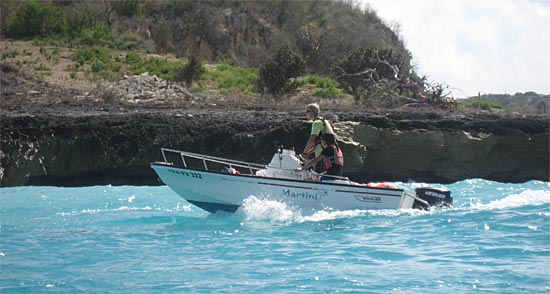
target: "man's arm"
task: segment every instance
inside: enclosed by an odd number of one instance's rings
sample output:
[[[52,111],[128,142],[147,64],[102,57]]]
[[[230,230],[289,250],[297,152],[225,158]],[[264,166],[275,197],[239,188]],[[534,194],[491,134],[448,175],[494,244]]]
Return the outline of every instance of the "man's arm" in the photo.
[[[300,168],[296,168],[295,171],[300,171],[305,170],[312,167],[313,166],[325,158],[326,158],[325,155],[321,154],[320,155],[309,161],[302,167]]]
[[[315,145],[315,141],[317,136],[313,134],[313,135],[310,136],[308,141],[304,149],[303,154],[306,154],[304,155],[309,156],[314,150]]]

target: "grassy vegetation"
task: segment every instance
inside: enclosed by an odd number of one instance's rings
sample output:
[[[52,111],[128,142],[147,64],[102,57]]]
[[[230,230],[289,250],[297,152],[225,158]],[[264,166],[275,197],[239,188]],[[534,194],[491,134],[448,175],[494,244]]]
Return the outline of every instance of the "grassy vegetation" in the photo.
[[[114,80],[125,74],[136,75],[147,72],[151,75],[155,75],[162,79],[176,81],[175,73],[177,69],[182,67],[189,61],[185,59],[177,59],[170,56],[164,57],[151,57],[144,53],[132,52],[125,53],[121,51],[96,46],[77,50],[73,55],[74,69],[85,71],[86,75],[93,80],[101,79]],[[259,76],[259,68],[250,68],[240,67],[224,63],[209,65],[204,74],[199,81],[198,86],[193,88],[194,93],[210,89],[218,90],[221,94],[234,94],[259,95],[261,91],[257,87]],[[345,96],[344,92],[336,81],[330,78],[313,75],[307,75],[296,79],[297,91],[306,92],[315,97],[329,99],[335,99]],[[69,74],[72,79],[76,79],[77,75],[74,71]]]
[[[2,58],[1,56],[2,60],[4,60],[10,58],[14,58],[19,55],[19,52],[15,50],[11,50],[13,51],[7,51],[2,53]]]
[[[86,64],[99,63],[107,64],[111,61],[111,57],[104,48],[86,48],[78,50],[74,55],[73,58],[75,62],[76,67],[80,67]]]
[[[183,66],[184,62],[179,60],[175,61],[172,61],[166,58],[150,57],[146,57],[142,59],[141,58],[136,62],[129,63],[131,69],[130,74],[135,75],[147,72],[151,75],[155,75],[161,79],[170,80],[174,81],[174,73],[176,69]]]
[[[472,97],[463,101],[462,103],[466,108],[477,109],[479,104],[479,108],[483,110],[502,110],[506,111],[500,103],[493,102],[485,100],[480,100],[476,97]]]
[[[222,63],[212,69],[208,69],[201,80],[207,84],[212,84],[215,88],[219,89],[222,94],[226,94],[231,93],[235,94],[239,93],[250,94],[257,94],[258,90],[256,86],[259,76],[257,68],[245,68],[233,66],[228,64]]]
[[[45,75],[52,75],[52,71],[51,68],[50,68],[45,65],[41,63],[34,67],[34,69],[37,73],[42,76]]]
[[[307,75],[297,79],[297,83],[299,87],[309,86],[313,85],[317,88],[336,88],[340,86],[337,82],[330,78],[322,77],[314,75]]]
[[[314,75],[307,75],[297,79],[298,90],[303,91],[309,90],[312,96],[321,98],[334,99],[343,97],[345,95],[344,91],[340,87],[339,83],[330,78],[326,77],[322,77]]]
[[[184,65],[184,60],[171,60],[165,56],[164,58],[143,56],[135,52],[128,52],[125,57],[121,57],[124,53],[117,50],[108,49],[104,47],[91,47],[80,49],[74,53],[73,57],[74,63],[74,67],[78,69],[88,65],[91,71],[90,75],[95,78],[102,77],[108,80],[114,80],[119,79],[123,74],[134,75],[141,74],[147,72],[151,75],[155,75],[162,79],[170,80],[174,80],[174,70]]]

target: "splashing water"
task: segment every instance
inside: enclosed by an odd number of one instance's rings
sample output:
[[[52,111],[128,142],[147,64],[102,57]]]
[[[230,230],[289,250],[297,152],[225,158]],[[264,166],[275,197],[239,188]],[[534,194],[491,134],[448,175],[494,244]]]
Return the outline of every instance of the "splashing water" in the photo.
[[[517,194],[512,194],[501,199],[494,200],[486,204],[480,203],[472,203],[471,208],[475,209],[484,210],[501,209],[505,209],[516,208],[526,206],[538,206],[548,204],[550,204],[550,190],[527,190],[521,192]]]
[[[299,210],[290,206],[283,202],[266,199],[260,199],[255,196],[250,196],[244,200],[241,209],[247,220],[253,220],[260,221],[267,220],[275,222],[283,222],[292,221],[296,219],[300,216]]]

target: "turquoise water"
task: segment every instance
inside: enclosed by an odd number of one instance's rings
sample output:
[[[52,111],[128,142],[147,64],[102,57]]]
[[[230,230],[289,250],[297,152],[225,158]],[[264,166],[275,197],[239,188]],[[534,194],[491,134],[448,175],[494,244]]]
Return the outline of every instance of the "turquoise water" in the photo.
[[[299,210],[277,202],[250,197],[236,214],[209,214],[187,203],[167,187],[102,186],[75,188],[41,187],[0,188],[0,250],[1,276],[0,293],[550,293],[550,183],[534,181],[522,184],[505,184],[480,180],[469,180],[445,186],[454,192],[455,204],[453,209],[428,212],[408,210],[318,212],[312,215],[302,215]]]

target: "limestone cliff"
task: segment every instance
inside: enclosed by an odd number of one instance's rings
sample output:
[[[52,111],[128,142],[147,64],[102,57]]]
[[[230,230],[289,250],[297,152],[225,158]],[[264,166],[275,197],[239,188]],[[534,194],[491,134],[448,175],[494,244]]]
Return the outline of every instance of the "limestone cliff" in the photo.
[[[109,184],[122,184],[141,185],[160,184],[149,166],[150,162],[161,160],[160,148],[165,147],[266,164],[279,145],[301,150],[308,136],[309,124],[303,120],[303,112],[189,110],[183,111],[58,116],[52,115],[3,115],[1,145],[2,186],[27,185],[59,185],[63,186]],[[481,117],[432,113],[361,113],[331,113],[345,156],[345,173],[353,179],[363,181],[406,181],[410,179],[421,182],[434,182],[447,183],[470,178],[481,178],[504,182],[522,182],[530,180],[549,180],[549,131],[548,120],[543,118],[511,118],[495,116]]]
[[[504,134],[476,132],[475,133],[459,130],[450,131],[418,129],[410,130],[384,129],[362,124],[352,123],[346,123],[348,141],[360,143],[349,156],[347,162],[354,165],[347,167],[349,174],[360,177],[403,181],[408,178],[417,181],[425,181],[446,183],[471,178],[482,178],[496,181],[509,182],[523,182],[531,179],[548,180],[549,164],[548,133],[532,134],[527,134],[517,130],[509,130]]]

